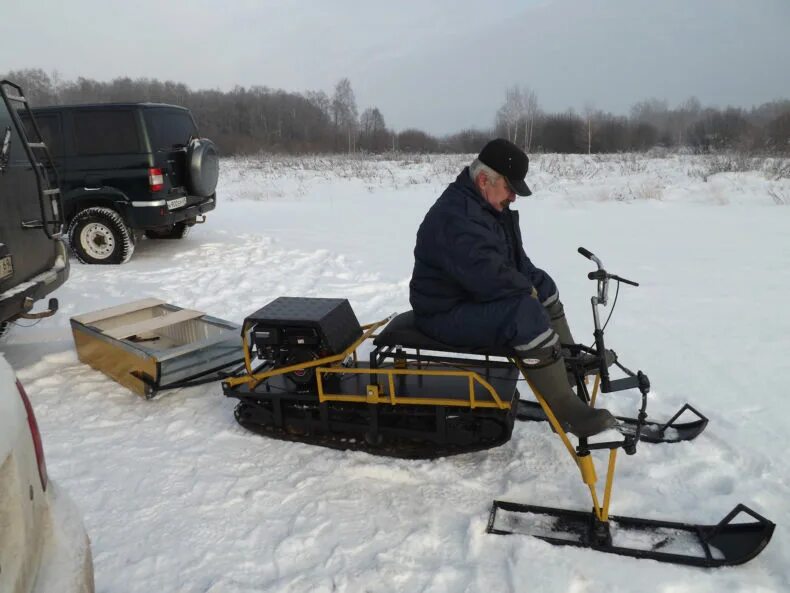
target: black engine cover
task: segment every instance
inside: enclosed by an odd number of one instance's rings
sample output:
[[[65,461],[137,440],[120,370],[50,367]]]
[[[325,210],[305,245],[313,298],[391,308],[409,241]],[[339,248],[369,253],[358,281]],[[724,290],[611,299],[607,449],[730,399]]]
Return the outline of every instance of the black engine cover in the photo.
[[[274,347],[311,346],[324,355],[340,354],[362,335],[362,329],[347,299],[312,298],[302,297],[279,297],[251,315],[246,318],[245,325],[252,328],[252,339],[259,351],[264,347]]]

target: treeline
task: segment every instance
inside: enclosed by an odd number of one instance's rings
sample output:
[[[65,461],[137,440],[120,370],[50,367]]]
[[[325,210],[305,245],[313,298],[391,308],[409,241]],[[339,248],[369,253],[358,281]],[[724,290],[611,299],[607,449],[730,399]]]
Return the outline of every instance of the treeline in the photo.
[[[643,151],[656,147],[675,149],[685,148],[698,153],[726,150],[768,153],[790,153],[790,100],[769,102],[749,110],[733,107],[722,109],[703,107],[696,98],[691,98],[675,108],[670,108],[667,102],[654,99],[639,102],[631,108],[629,117],[617,116],[586,105],[583,112],[545,113],[539,107],[535,92],[516,86],[507,90],[505,100],[496,115],[496,132],[524,146],[527,150],[564,153],[608,153],[626,151]]]
[[[517,86],[509,89],[490,129],[468,129],[455,134],[438,137],[417,129],[391,131],[378,107],[370,106],[359,112],[350,80],[341,79],[330,95],[323,91],[291,92],[259,86],[235,88],[231,91],[193,90],[181,83],[151,79],[117,78],[107,83],[83,78],[68,82],[37,68],[8,72],[4,77],[21,85],[33,106],[96,102],[144,101],[170,103],[190,108],[203,134],[217,141],[224,154],[241,154],[261,151],[285,153],[362,152],[382,153],[388,151],[474,153],[492,136],[506,136],[530,152],[603,153],[647,150],[659,146],[705,152],[732,149],[754,152],[790,153],[790,100],[770,102],[749,110],[732,107],[721,109],[705,107],[693,98],[672,109],[666,102],[653,99],[634,104],[629,116],[618,116],[588,106],[581,112],[552,113],[541,110],[535,91]]]

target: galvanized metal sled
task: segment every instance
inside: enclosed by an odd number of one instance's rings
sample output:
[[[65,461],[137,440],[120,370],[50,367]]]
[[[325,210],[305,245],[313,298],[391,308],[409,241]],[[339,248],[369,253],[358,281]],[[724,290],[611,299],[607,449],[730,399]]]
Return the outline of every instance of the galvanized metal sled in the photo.
[[[202,312],[179,307],[155,298],[147,298],[72,317],[70,321],[77,353],[81,361],[104,373],[142,397],[150,399],[162,390],[183,385],[205,377],[212,378],[217,372],[243,362],[239,326],[224,320],[212,317]]]

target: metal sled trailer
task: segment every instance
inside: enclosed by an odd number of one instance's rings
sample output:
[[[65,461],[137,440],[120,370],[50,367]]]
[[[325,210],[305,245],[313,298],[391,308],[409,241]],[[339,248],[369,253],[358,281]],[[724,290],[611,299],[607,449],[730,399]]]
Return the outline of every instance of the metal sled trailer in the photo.
[[[79,359],[107,375],[139,395],[148,399],[153,397],[160,391],[241,362],[240,341],[238,335],[239,326],[194,310],[184,309],[155,298],[148,298],[84,314],[71,318],[71,328]]]

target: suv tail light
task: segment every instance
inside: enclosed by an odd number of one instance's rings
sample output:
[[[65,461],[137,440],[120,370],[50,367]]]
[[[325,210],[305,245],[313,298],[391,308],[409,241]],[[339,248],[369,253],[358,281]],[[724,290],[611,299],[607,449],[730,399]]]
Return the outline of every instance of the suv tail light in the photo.
[[[151,192],[156,192],[162,190],[164,186],[164,180],[163,171],[159,168],[149,168],[149,187]]]
[[[27,395],[21,383],[17,379],[16,385],[22,399],[27,415],[29,427],[33,441],[42,487],[46,491],[48,478],[42,442],[36,419],[31,405]]]

